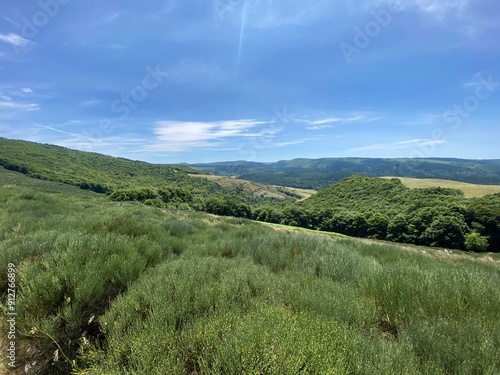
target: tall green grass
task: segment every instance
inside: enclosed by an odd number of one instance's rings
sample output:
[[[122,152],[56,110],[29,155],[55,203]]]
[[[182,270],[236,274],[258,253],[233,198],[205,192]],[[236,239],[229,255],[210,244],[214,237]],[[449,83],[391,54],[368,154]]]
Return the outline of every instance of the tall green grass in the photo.
[[[137,204],[117,203],[60,192],[50,193],[38,188],[0,186],[0,270],[5,276],[8,263],[16,263],[18,280],[17,317],[19,373],[28,364],[34,373],[126,374],[500,374],[500,289],[500,265],[484,257],[476,258],[453,254],[445,256],[434,250],[423,253],[419,247],[404,248],[396,245],[281,231],[246,220],[216,217],[195,212],[162,210]],[[6,312],[6,278],[1,276],[2,310]],[[3,318],[0,327],[4,337],[7,327]]]

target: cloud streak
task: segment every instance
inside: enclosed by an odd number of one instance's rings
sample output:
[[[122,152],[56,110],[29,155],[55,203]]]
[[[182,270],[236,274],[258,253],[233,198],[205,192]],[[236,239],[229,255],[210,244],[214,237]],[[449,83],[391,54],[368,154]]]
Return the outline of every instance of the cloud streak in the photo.
[[[36,111],[40,110],[40,108],[39,104],[33,103],[24,103],[16,102],[12,100],[1,100],[2,97],[0,97],[0,110],[4,110],[25,111]]]
[[[258,136],[258,134],[247,132],[260,125],[266,124],[266,122],[249,119],[242,119],[236,120],[212,122],[192,122],[170,121],[160,121],[156,123],[153,130],[156,137],[156,143],[150,146],[153,150],[174,151],[180,151],[203,147],[210,147],[214,142],[232,137],[245,137]]]
[[[337,124],[346,124],[356,122],[362,123],[376,121],[382,119],[382,117],[369,117],[365,114],[354,114],[347,116],[343,117],[339,116],[331,116],[314,120],[304,119],[298,121],[306,124],[306,130],[320,130],[334,127],[336,123]]]
[[[409,149],[417,147],[419,148],[436,146],[446,144],[447,142],[443,140],[421,139],[414,139],[410,140],[400,141],[395,142],[374,144],[366,146],[351,148],[346,151],[356,151],[383,150],[390,150]]]
[[[34,42],[32,42],[17,34],[13,33],[9,33],[7,34],[0,34],[0,41],[7,43],[13,46],[19,47],[23,47]]]
[[[10,45],[12,48],[12,53],[8,53],[4,51],[0,51],[0,58],[5,59],[12,58],[13,54],[19,53],[21,51],[27,51],[37,44],[17,34],[13,33],[9,33],[7,34],[0,34],[0,42]]]

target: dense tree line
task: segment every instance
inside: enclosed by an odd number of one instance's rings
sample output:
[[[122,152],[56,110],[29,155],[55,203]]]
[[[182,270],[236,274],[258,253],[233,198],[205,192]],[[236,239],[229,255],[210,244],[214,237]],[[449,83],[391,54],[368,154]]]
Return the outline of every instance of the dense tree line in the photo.
[[[136,200],[148,204],[162,207],[171,206],[200,210],[219,215],[241,217],[260,221],[340,233],[352,236],[386,240],[403,243],[476,251],[500,251],[500,194],[486,196],[482,198],[466,199],[461,192],[449,189],[434,188],[413,190],[403,186],[399,180],[390,180],[353,176],[302,202],[291,202],[278,203],[274,201],[253,203],[238,201],[229,196],[200,198],[192,196],[187,189],[170,188],[154,189],[147,188],[116,191],[110,197],[114,200]]]

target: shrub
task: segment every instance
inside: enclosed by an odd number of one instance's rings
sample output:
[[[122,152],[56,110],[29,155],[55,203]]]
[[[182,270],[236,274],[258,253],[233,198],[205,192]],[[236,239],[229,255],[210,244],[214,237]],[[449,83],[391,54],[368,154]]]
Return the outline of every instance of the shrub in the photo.
[[[470,251],[479,252],[483,252],[487,251],[488,247],[489,246],[487,237],[483,236],[476,232],[472,232],[465,235],[465,248]]]

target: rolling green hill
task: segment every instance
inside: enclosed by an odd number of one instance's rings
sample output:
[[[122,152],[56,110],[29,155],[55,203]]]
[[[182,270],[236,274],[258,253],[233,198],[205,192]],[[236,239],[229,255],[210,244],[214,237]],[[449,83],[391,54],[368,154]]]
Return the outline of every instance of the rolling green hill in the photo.
[[[492,194],[477,198],[465,198],[463,191],[448,188],[434,187],[413,189],[406,186],[398,179],[372,178],[356,175],[345,179],[321,191],[307,199],[297,203],[305,212],[314,213],[307,216],[315,218],[314,226],[320,229],[343,233],[360,237],[372,237],[399,242],[464,249],[469,241],[476,241],[481,235],[485,242],[489,241],[488,251],[500,252],[500,194]]]
[[[107,156],[100,154],[78,151],[52,145],[47,145],[24,141],[12,140],[0,138],[0,165],[7,169],[23,173],[30,177],[65,183],[101,193],[108,193],[116,189],[140,186],[163,186],[168,183],[183,185],[187,185],[195,181],[187,174],[199,174],[198,170],[185,166],[158,165]]]
[[[320,189],[325,188],[342,179],[355,174],[359,174],[370,177],[394,176],[400,177],[445,179],[478,184],[500,184],[500,160],[473,160],[429,158],[423,159],[394,159],[360,158],[324,158],[322,159],[297,159],[272,163],[261,163],[240,161],[203,164],[192,164],[192,166],[210,173],[218,175],[233,176],[252,181],[269,184],[311,189]]]
[[[4,170],[0,184],[0,275],[0,332],[0,373],[29,374],[131,375],[196,374],[372,374],[402,375],[453,374],[496,374],[500,372],[500,325],[497,314],[500,308],[500,264],[496,255],[466,253],[324,235],[311,230],[291,233],[285,226],[272,228],[247,220],[217,217],[203,213],[150,207],[133,202],[113,202],[98,194]],[[6,357],[14,341],[15,361]],[[13,331],[8,313],[16,312]],[[394,180],[383,187],[399,189]]]
[[[266,188],[261,185],[262,194],[256,194],[248,193],[237,184],[230,186],[224,186],[208,179],[195,177],[204,173],[188,166],[178,165],[153,164],[113,157],[95,153],[83,152],[52,145],[47,145],[30,142],[0,138],[0,167],[39,179],[68,184],[99,193],[110,194],[115,197],[137,196],[152,200],[161,196],[157,189],[162,189],[164,199],[170,203],[184,204],[197,209],[203,209],[204,202],[208,199],[219,199],[244,203],[254,203],[258,201],[272,201],[273,197],[280,199],[292,199],[293,192],[272,195],[271,192],[275,192],[276,188],[269,188],[270,193],[266,194]],[[241,186],[246,182],[242,181]]]

